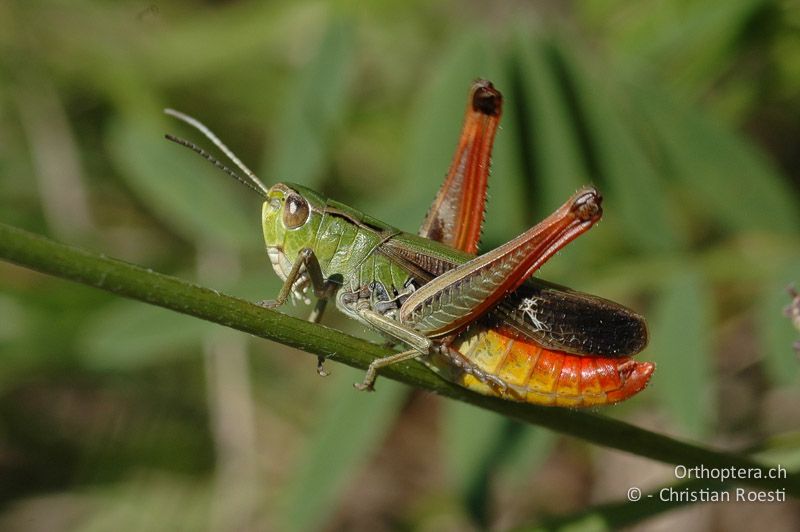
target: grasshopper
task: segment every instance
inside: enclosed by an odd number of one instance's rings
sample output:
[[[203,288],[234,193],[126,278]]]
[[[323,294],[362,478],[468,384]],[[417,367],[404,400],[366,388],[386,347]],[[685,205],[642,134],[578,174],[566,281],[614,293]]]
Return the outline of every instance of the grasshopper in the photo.
[[[630,359],[648,343],[645,319],[622,305],[531,277],[551,256],[600,220],[602,197],[594,187],[583,187],[546,219],[505,244],[485,254],[476,255],[482,226],[491,151],[502,111],[502,96],[489,81],[477,80],[471,87],[461,136],[448,174],[417,235],[407,233],[300,185],[280,182],[268,188],[204,125],[188,115],[169,109],[165,111],[199,130],[245,174],[237,174],[189,141],[167,134],[168,139],[191,148],[262,197],[262,227],[269,261],[284,283],[275,300],[261,302],[265,307],[279,307],[291,297],[308,302],[309,289],[318,300],[308,320],[318,322],[330,298],[341,312],[386,336],[391,342],[407,347],[403,351],[372,361],[358,390],[373,390],[378,371],[389,365],[416,358],[446,379],[478,393],[542,405],[578,407],[618,403],[646,387],[655,365]],[[321,358],[317,370],[323,374]]]

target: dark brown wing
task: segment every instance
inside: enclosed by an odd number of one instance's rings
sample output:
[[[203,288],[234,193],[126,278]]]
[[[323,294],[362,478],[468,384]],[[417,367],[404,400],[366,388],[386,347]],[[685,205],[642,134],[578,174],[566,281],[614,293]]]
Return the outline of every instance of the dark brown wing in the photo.
[[[535,278],[531,278],[494,308],[486,318],[493,324],[500,322],[547,348],[560,350],[575,354],[611,357],[632,356],[644,349],[648,341],[647,324],[642,316],[622,305],[596,296],[576,291]]]

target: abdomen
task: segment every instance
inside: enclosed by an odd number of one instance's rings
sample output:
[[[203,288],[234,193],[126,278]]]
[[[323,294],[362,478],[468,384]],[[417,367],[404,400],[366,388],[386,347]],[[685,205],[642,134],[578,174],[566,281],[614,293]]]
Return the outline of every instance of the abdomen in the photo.
[[[652,363],[635,361],[628,357],[612,358],[575,355],[547,349],[506,329],[493,329],[478,325],[461,334],[451,345],[466,361],[485,374],[498,378],[508,385],[504,388],[490,382],[485,382],[454,364],[443,355],[433,355],[425,362],[434,370],[448,380],[478,393],[517,401],[550,406],[583,407],[616,403],[630,397],[645,388],[655,367]]]

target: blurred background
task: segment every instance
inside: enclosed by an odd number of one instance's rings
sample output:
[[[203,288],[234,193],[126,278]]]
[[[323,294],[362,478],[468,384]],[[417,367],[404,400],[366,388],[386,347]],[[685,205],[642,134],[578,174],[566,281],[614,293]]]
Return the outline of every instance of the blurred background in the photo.
[[[121,1],[0,1],[0,221],[253,300],[272,298],[280,286],[262,249],[259,199],[196,156],[162,139],[168,131],[205,143],[199,135],[160,112],[169,105],[209,124],[267,184],[282,180],[302,183],[406,230],[415,232],[447,169],[460,127],[470,81],[489,77],[505,95],[505,113],[496,144],[483,250],[500,245],[551,212],[582,184],[595,183],[604,194],[605,220],[544,267],[541,277],[627,304],[648,317],[652,341],[640,358],[658,363],[650,388],[623,404],[600,412],[681,438],[731,450],[754,448],[788,468],[800,466],[798,360],[791,345],[800,335],[784,314],[790,282],[800,280],[800,3],[794,0],[511,1],[507,2]],[[632,504],[596,513],[599,504],[624,502],[628,487],[652,488],[676,482],[672,468],[590,445],[379,379],[376,394],[356,393],[351,386],[362,374],[329,362],[330,377],[320,380],[309,355],[200,321],[0,262],[0,530],[461,530],[525,528],[555,516],[583,530],[611,527],[626,515],[644,531],[680,527],[684,530],[800,529],[798,501],[776,504],[705,504],[669,511]],[[331,311],[322,322],[367,338],[370,334]]]

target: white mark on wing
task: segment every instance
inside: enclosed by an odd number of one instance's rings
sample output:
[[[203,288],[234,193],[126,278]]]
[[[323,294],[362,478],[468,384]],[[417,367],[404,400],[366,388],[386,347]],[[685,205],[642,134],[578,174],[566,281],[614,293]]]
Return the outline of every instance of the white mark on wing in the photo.
[[[539,319],[537,315],[538,313],[538,308],[539,298],[524,298],[518,308],[530,321],[534,328],[541,331],[550,331],[550,326]]]

